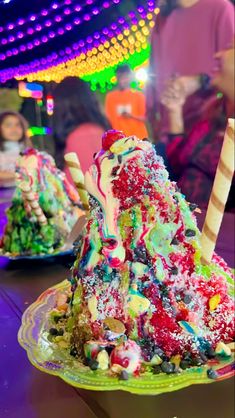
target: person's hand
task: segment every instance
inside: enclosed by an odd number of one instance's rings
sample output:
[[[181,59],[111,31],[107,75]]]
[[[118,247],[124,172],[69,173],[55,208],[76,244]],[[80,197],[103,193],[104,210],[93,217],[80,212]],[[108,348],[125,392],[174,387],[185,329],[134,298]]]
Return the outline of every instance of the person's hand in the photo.
[[[181,110],[185,102],[186,97],[184,87],[180,81],[176,79],[174,80],[170,80],[167,84],[166,88],[162,95],[161,100],[161,102],[169,111],[174,112]]]
[[[183,107],[187,97],[195,93],[200,87],[200,76],[183,76],[181,77],[175,77],[168,81],[166,88],[162,96],[162,102],[169,110],[174,111],[178,110]]]
[[[227,50],[221,51],[215,55],[215,58],[219,59],[221,68],[215,75],[212,80],[212,84],[219,89],[234,103],[235,88],[234,84],[235,84],[234,78],[235,76],[235,72],[234,68],[235,64],[234,59],[235,61],[235,51],[234,47]]]

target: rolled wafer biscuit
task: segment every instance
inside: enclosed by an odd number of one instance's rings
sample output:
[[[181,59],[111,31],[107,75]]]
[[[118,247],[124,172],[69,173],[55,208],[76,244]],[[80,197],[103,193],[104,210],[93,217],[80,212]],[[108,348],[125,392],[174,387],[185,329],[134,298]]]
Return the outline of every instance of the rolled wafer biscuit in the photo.
[[[78,192],[83,206],[86,211],[89,211],[89,196],[85,188],[84,179],[84,175],[81,169],[80,163],[76,153],[70,152],[72,153],[67,153],[64,158],[70,171],[71,176]]]
[[[19,183],[19,186],[23,193],[25,200],[30,207],[33,213],[35,214],[38,221],[40,225],[45,225],[47,224],[47,220],[37,200],[35,200],[35,197],[32,191],[30,186],[27,182],[23,181]]]
[[[223,144],[212,190],[201,237],[202,256],[201,260],[203,264],[209,264],[211,261],[215,247],[223,216],[225,207],[228,197],[233,177],[234,169],[234,165],[235,121],[234,119],[229,119],[228,122],[224,138]]]

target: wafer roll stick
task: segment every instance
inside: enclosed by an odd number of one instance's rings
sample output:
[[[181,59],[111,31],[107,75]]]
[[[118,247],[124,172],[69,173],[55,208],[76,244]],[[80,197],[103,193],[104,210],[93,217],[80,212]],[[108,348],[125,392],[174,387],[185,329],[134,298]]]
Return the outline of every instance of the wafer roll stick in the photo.
[[[36,200],[34,195],[30,186],[27,182],[21,182],[19,185],[19,186],[23,193],[23,198],[24,196],[25,200],[30,207],[32,211],[35,215],[40,225],[45,225],[47,224],[47,220],[40,206],[39,207],[39,202]]]
[[[86,211],[89,211],[89,196],[85,188],[84,179],[84,175],[81,169],[80,163],[76,153],[71,152],[73,153],[67,153],[64,158],[70,171],[71,176],[78,192],[83,206]]]
[[[203,264],[209,264],[212,258],[221,224],[232,181],[234,172],[234,156],[235,148],[234,150],[235,138],[235,120],[229,118],[225,134],[222,148],[220,158],[218,165],[208,207],[204,224],[202,231],[201,239],[202,255],[201,260]]]

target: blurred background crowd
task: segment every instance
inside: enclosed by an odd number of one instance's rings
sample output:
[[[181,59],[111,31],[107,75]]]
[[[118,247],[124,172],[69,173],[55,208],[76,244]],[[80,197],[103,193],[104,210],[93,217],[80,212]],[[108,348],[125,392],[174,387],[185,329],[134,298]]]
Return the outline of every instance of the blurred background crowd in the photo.
[[[64,164],[64,154],[73,151],[77,153],[84,171],[91,165],[94,153],[100,150],[102,133],[108,129],[122,130],[127,136],[135,135],[141,140],[147,137],[154,143],[157,153],[163,157],[171,179],[177,181],[180,188],[188,200],[197,203],[202,209],[207,207],[219,158],[228,117],[234,116],[234,2],[230,0],[169,0],[141,2],[116,0],[112,2],[88,0],[79,5],[71,0],[60,2],[45,2],[47,7],[36,5],[35,14],[28,15],[26,9],[24,19],[12,19],[13,2],[19,17],[19,0],[1,2],[0,35],[0,190],[11,190],[14,185],[14,171],[16,158],[24,148],[31,146],[47,151],[55,157],[58,166],[66,171]],[[66,59],[62,55],[60,41],[64,36],[61,22],[65,18],[65,27],[73,44],[73,51],[65,44]],[[227,206],[227,211],[235,211],[234,183]],[[93,27],[90,13],[97,16],[98,27]],[[51,30],[52,20],[46,15],[52,13],[57,30]],[[51,48],[46,58],[43,44],[50,45],[51,41]],[[33,37],[38,32],[44,36]],[[91,34],[83,41],[87,33]],[[102,17],[102,10],[107,14]]]

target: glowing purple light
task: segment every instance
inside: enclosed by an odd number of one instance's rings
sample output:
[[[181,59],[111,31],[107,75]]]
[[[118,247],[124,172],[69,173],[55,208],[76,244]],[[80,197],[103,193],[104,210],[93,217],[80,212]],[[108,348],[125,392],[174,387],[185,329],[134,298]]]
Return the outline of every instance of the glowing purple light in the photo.
[[[49,20],[48,19],[45,23],[45,24],[46,27],[50,27],[52,24],[53,23]]]
[[[1,41],[2,46],[3,45],[7,44],[7,39],[5,38],[4,37]]]
[[[77,43],[73,44],[72,48],[67,47],[66,52],[66,57],[64,51],[60,51],[60,53],[53,55],[51,54],[43,59],[35,61],[35,60],[27,65],[24,64],[16,67],[0,71],[0,81],[14,77],[17,75],[26,75],[32,72],[32,67],[38,71],[45,69],[50,68],[52,61],[55,66],[62,62],[66,63],[70,59],[77,57],[83,52],[85,53],[95,47],[97,48],[102,44],[103,44],[111,37],[123,32],[124,29],[129,29],[131,23],[136,17],[134,16],[129,23],[122,17],[119,18],[117,22],[112,23],[109,28],[104,28],[105,32],[104,34],[96,32],[85,40],[81,40]],[[55,36],[64,34],[65,30],[71,30],[70,28],[74,27],[75,23],[75,18],[70,25],[69,22],[65,27],[61,27],[56,30]],[[150,6],[148,1],[148,5],[144,8],[138,7],[140,15],[142,13],[146,15],[146,10],[149,11]],[[23,52],[27,49],[27,45],[19,45],[19,51],[15,49],[14,53]],[[44,35],[44,41],[49,41],[51,37],[50,34],[52,31]],[[120,2],[120,0],[114,0],[111,2],[107,1],[103,3],[112,4],[116,4]],[[102,11],[97,8],[93,8],[90,12],[90,17],[95,14],[92,12],[97,9],[99,14]],[[70,0],[66,2],[64,1],[62,5],[71,4]],[[36,42],[32,41],[34,47],[38,45],[37,39]],[[39,26],[45,27],[45,21]],[[17,38],[20,39],[19,35],[20,32],[17,33]],[[6,57],[6,53],[5,51],[4,56],[3,61]],[[83,15],[80,20],[85,20]],[[88,44],[86,49],[85,42]],[[52,22],[56,21],[54,17]],[[79,9],[83,9],[80,6]]]
[[[91,18],[89,14],[85,14],[84,17],[85,22],[86,21],[90,21]]]
[[[55,32],[51,31],[50,33],[49,31],[49,38],[53,39],[55,36]]]
[[[57,15],[58,16],[55,16],[54,20],[56,20],[54,21],[58,23],[61,22],[62,19],[61,16]]]
[[[18,39],[22,39],[24,35],[23,34],[22,32],[18,32],[17,35],[17,36]]]
[[[68,8],[67,7],[64,11],[65,16],[66,15],[70,15],[71,14],[71,10]]]
[[[93,10],[92,8],[92,14],[95,15],[99,14],[99,9],[98,8],[94,8]]]
[[[69,31],[72,29],[72,25],[70,24],[66,24],[65,27],[66,30]]]
[[[19,19],[18,21],[18,25],[23,25],[25,23],[24,19]]]
[[[35,15],[31,15],[30,18],[31,21],[35,21],[36,20],[36,16]]]
[[[81,6],[80,5],[76,5],[74,8],[74,9],[76,12],[80,12],[81,10]]]
[[[56,10],[58,8],[58,4],[57,3],[53,3],[51,7],[52,9]]]
[[[35,26],[35,30],[37,31],[41,31],[42,30],[42,26],[38,24]]]
[[[42,43],[37,39],[35,39],[33,42],[35,46],[38,46]]]
[[[11,35],[11,36],[8,37],[9,42],[14,42],[15,38],[15,37]]]
[[[74,20],[74,24],[77,25],[78,25],[82,22],[81,21],[79,18],[75,18]]]
[[[48,15],[48,11],[45,9],[41,11],[41,15],[44,16],[44,17]]]
[[[32,35],[34,32],[33,28],[28,28],[27,30],[27,34],[30,35]],[[36,28],[36,30],[37,30],[37,29]]]
[[[7,25],[7,28],[8,30],[12,30],[14,28],[14,24],[11,23]]]

